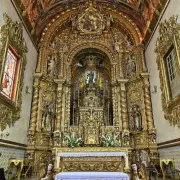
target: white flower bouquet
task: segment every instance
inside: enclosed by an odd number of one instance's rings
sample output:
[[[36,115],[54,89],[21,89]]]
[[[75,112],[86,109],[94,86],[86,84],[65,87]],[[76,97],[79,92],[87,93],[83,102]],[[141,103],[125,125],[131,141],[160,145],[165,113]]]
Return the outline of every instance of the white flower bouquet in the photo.
[[[103,147],[115,147],[120,146],[120,145],[117,139],[119,137],[115,135],[102,135],[101,139],[102,137],[102,143]]]
[[[73,147],[78,147],[83,144],[81,143],[83,142],[81,138],[79,137],[80,138],[76,137],[64,136],[64,139],[68,141],[68,147],[75,148]]]

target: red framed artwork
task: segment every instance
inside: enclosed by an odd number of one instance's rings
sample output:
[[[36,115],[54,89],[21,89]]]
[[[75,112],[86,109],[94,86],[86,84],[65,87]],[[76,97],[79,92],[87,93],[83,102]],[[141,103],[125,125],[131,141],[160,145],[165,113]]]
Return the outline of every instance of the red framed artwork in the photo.
[[[1,85],[2,89],[1,90],[1,94],[2,94],[7,98],[14,102],[15,100],[16,93],[17,89],[17,82],[19,73],[20,59],[18,55],[13,48],[9,45],[8,49],[7,50],[6,56],[4,64],[4,68],[2,78]]]

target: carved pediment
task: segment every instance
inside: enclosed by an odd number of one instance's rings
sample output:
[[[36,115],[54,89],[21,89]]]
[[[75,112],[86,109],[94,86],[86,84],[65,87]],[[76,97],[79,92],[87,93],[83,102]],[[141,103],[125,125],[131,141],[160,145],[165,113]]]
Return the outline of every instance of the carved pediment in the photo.
[[[176,36],[176,38],[179,37],[180,25],[180,24],[177,23],[178,16],[176,16],[172,15],[174,16],[170,17],[169,21],[166,21],[160,24],[159,27],[159,36],[156,42],[156,47],[155,52],[162,54],[165,54],[167,51],[169,47],[173,42],[173,40]]]
[[[70,21],[72,22],[72,27],[73,29],[77,29],[80,33],[81,34],[90,34],[101,35],[104,30],[109,30],[111,23],[113,19],[112,19],[111,15],[107,14],[105,14],[101,13],[98,9],[95,8],[94,4],[93,4],[90,2],[87,8],[79,15],[74,15],[70,17]]]

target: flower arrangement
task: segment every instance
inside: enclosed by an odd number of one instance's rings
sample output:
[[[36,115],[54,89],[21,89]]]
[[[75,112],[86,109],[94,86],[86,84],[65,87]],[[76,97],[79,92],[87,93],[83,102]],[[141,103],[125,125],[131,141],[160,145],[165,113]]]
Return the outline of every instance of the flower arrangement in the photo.
[[[83,144],[81,143],[83,142],[81,138],[75,137],[74,136],[72,137],[68,136],[64,136],[64,139],[68,141],[68,147],[75,148],[73,147],[78,147]]]
[[[115,147],[120,146],[119,142],[117,140],[118,136],[117,136],[113,134],[114,135],[102,135],[101,139],[102,137],[102,143],[103,147]]]

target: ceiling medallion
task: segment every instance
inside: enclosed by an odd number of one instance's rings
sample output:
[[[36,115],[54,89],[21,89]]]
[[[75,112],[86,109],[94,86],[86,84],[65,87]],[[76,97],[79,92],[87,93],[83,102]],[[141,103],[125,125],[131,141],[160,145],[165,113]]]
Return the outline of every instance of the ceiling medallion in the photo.
[[[78,16],[77,23],[77,27],[79,31],[83,34],[102,34],[103,30],[104,30],[106,25],[104,17],[104,15],[99,12],[95,7],[93,7],[93,2],[89,3],[89,7],[80,15]]]

